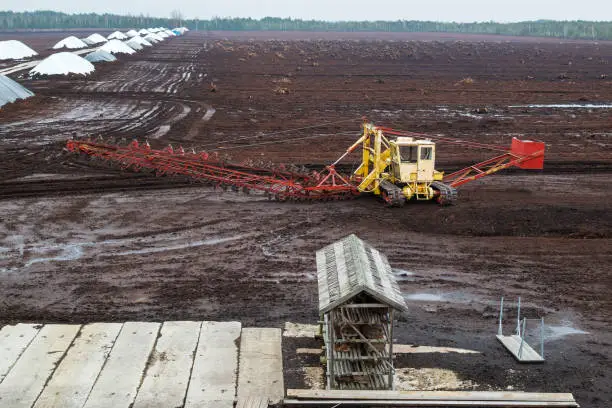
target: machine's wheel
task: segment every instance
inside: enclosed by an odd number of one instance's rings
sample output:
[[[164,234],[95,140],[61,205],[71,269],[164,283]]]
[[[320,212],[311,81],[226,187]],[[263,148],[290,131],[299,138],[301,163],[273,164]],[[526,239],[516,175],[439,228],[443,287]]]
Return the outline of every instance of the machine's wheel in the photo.
[[[402,192],[401,188],[385,180],[380,182],[381,195],[383,199],[389,206],[394,207],[403,207],[406,201],[406,199]]]
[[[439,192],[438,196],[437,196],[436,200],[440,205],[444,206],[453,205],[457,198],[457,190],[453,187],[447,184],[437,181],[431,182],[431,187],[435,190]]]

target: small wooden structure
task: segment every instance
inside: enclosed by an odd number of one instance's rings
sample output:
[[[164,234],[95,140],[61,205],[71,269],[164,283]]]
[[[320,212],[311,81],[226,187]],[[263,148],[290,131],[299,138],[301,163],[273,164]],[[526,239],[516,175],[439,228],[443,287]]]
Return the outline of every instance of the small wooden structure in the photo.
[[[316,253],[319,296],[319,311],[322,317],[322,333],[325,344],[325,358],[327,366],[327,389],[393,390],[394,367],[393,362],[393,328],[394,310],[405,311],[407,308],[386,257],[377,250],[354,235],[350,235],[339,241],[325,247]]]
[[[501,300],[499,318],[497,338],[502,344],[515,358],[519,363],[542,363],[545,361],[544,354],[544,322],[543,318],[537,319],[540,324],[539,332],[540,338],[540,355],[527,343],[525,338],[526,332],[526,324],[528,320],[537,320],[525,318],[521,319],[521,297],[518,298],[518,305],[516,329],[516,334],[507,336],[503,334],[504,299],[502,296]]]

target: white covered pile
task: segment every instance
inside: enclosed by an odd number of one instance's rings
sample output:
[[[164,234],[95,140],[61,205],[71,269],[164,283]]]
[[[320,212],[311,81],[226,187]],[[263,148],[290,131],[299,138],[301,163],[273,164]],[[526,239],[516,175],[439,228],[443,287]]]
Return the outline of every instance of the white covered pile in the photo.
[[[65,75],[72,74],[87,75],[95,70],[94,66],[87,60],[77,55],[70,52],[61,52],[49,56],[30,71],[30,76],[45,75]]]
[[[88,46],[91,46],[96,44],[87,38],[81,38],[80,40],[83,42]]]
[[[26,99],[34,95],[33,93],[18,83],[7,77],[0,74],[0,107],[4,105],[15,101],[19,99]]]
[[[39,54],[36,52],[22,42],[15,40],[9,40],[7,41],[0,41],[0,60],[19,59],[28,58]]]
[[[126,44],[126,45],[136,51],[139,51],[143,49],[143,46],[133,39],[128,40],[123,43]]]
[[[109,40],[115,39],[120,40],[126,40],[128,37],[126,35],[119,31],[115,31],[106,38]]]
[[[163,38],[156,34],[152,33],[144,37],[145,40],[151,43],[157,43],[163,41]]]
[[[121,41],[117,40],[118,39],[114,39],[109,41],[98,49],[105,51],[111,54],[134,54],[136,51]]]
[[[139,30],[138,33],[138,34],[146,36],[147,35],[151,33],[146,29],[142,28],[144,29]]]
[[[97,44],[104,43],[108,41],[106,38],[101,35],[97,33],[93,33],[95,34],[92,34],[85,39],[89,40],[92,44]]]
[[[189,29],[185,27],[177,27],[178,28],[174,28],[172,31],[176,33],[177,32],[182,35],[189,31]]]
[[[131,38],[139,36],[139,33],[136,31],[132,29],[125,33],[126,35],[127,36]]]
[[[84,57],[87,61],[94,63],[95,62],[113,62],[117,60],[117,58],[109,52],[102,50],[99,49],[88,54]]]
[[[146,46],[152,46],[152,44],[144,38],[143,38],[139,36],[133,38],[128,41],[133,41],[141,45]]]
[[[84,42],[78,38],[74,36],[70,36],[55,44],[52,48],[55,49],[67,48],[68,49],[77,49],[86,48],[88,45]]]

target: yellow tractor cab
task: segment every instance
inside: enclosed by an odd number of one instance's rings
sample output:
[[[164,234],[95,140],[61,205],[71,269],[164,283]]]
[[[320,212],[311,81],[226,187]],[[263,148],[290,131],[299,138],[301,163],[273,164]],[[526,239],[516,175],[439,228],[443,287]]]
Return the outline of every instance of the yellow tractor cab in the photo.
[[[426,139],[418,139],[413,137],[399,136],[393,139],[387,138],[381,129],[366,122],[363,127],[364,133],[352,148],[362,145],[363,152],[362,163],[353,175],[354,179],[358,184],[359,192],[371,192],[382,197],[384,201],[393,206],[401,206],[408,200],[430,200],[434,199],[443,204],[450,204],[456,197],[456,192],[454,188],[442,182],[444,174],[435,169],[435,157],[436,147],[433,141]]]

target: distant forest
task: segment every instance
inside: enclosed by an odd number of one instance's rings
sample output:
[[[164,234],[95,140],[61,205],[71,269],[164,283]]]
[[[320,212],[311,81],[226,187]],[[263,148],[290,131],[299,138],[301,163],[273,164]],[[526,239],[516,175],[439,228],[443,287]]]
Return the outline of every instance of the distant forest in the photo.
[[[554,37],[571,39],[612,40],[612,21],[591,22],[587,21],[560,21],[544,20],[510,23],[481,22],[477,23],[434,22],[428,21],[340,21],[336,22],[267,17],[262,19],[240,18],[215,18],[208,20],[182,19],[180,11],[174,11],[171,18],[160,18],[145,16],[123,16],[111,14],[68,14],[50,11],[20,12],[0,11],[0,30],[97,28],[102,29],[123,29],[164,26],[185,26],[191,29],[206,30],[251,31],[265,30],[280,31],[313,31],[362,32],[372,31],[385,32],[452,32],[459,33]]]

